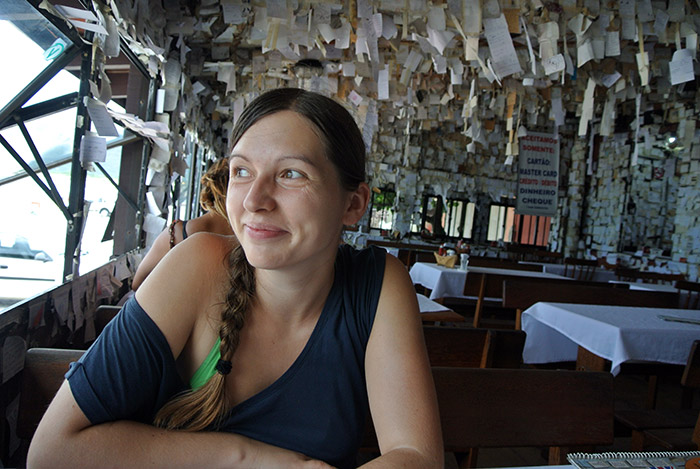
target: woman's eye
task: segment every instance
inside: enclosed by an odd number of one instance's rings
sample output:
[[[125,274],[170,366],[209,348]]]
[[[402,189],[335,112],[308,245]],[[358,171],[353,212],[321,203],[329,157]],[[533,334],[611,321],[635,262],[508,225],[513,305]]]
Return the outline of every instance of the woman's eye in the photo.
[[[292,179],[296,179],[304,177],[302,176],[304,175],[300,172],[295,170],[288,169],[288,170],[283,171],[281,175],[283,178]]]
[[[234,177],[247,177],[250,175],[247,169],[239,167],[240,168],[234,168],[233,173]]]

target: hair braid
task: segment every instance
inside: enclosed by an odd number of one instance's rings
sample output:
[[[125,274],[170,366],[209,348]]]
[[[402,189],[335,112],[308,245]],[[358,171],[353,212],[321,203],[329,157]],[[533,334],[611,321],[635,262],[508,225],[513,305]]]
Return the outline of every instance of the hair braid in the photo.
[[[216,423],[228,411],[228,407],[225,390],[225,376],[216,372],[205,384],[196,390],[186,391],[174,397],[161,408],[154,419],[154,425],[168,429],[176,429],[192,431],[200,431]],[[241,330],[244,324],[245,317],[255,290],[254,268],[248,263],[240,243],[229,253],[228,262],[230,277],[230,288],[227,294],[219,333],[221,340],[220,351],[222,360],[231,360],[239,343]]]

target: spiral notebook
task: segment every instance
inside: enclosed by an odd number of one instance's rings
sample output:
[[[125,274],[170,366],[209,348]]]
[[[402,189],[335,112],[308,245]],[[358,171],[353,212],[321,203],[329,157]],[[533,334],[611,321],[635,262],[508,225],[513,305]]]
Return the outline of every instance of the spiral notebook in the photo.
[[[575,466],[582,469],[617,468],[642,469],[700,469],[700,451],[685,451],[683,452],[624,452],[589,454],[581,453],[572,453],[567,456],[568,461]]]

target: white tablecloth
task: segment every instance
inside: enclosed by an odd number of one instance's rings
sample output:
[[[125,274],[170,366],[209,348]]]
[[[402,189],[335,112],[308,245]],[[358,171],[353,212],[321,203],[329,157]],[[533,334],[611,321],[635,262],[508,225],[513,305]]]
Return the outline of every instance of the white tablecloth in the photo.
[[[539,272],[492,268],[483,267],[469,266],[466,271],[455,268],[450,268],[433,263],[416,262],[410,270],[410,275],[414,284],[419,284],[432,290],[430,295],[430,299],[442,298],[444,297],[465,298],[463,294],[465,281],[468,273],[483,273],[527,277],[547,278],[558,279],[566,278],[559,275],[543,272]]]
[[[579,345],[599,356],[612,362],[611,373],[618,374],[622,363],[628,361],[648,361],[682,365],[686,363],[692,342],[700,338],[700,325],[673,322],[660,319],[661,315],[700,320],[700,310],[645,308],[616,306],[567,304],[539,302],[524,311],[522,317],[522,328],[527,334],[523,355],[524,363],[547,363],[563,361],[575,361]]]

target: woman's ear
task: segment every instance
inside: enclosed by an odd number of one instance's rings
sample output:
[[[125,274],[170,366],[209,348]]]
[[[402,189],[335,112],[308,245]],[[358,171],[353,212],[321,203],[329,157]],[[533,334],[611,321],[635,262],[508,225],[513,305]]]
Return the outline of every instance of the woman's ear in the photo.
[[[370,191],[369,186],[365,183],[360,183],[357,189],[353,191],[349,194],[349,201],[343,219],[343,224],[346,226],[350,226],[356,224],[361,219],[365,212],[369,203]]]

